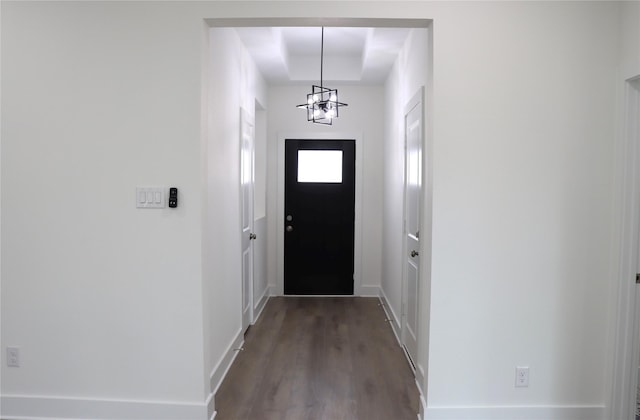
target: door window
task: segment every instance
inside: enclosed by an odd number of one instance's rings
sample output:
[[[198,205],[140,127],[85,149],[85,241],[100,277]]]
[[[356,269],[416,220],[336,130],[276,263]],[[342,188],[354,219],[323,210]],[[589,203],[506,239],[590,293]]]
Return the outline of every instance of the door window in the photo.
[[[297,181],[301,183],[342,183],[343,154],[343,150],[298,150],[298,164]]]

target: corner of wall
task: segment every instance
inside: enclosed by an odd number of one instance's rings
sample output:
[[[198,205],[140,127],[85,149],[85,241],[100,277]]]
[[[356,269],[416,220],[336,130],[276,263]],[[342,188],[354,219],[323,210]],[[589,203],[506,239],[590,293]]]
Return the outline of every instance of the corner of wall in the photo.
[[[211,372],[209,381],[210,385],[211,393],[214,397],[226,375],[242,346],[244,342],[244,337],[242,329],[239,329],[232,341],[227,346],[225,352]]]

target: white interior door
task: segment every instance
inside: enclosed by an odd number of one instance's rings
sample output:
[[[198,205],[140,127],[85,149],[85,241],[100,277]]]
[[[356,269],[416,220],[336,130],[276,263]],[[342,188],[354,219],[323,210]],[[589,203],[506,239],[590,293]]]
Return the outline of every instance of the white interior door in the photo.
[[[253,120],[246,110],[242,109],[240,118],[241,122],[240,144],[241,144],[241,179],[242,239],[242,324],[244,332],[253,321],[253,239],[255,239],[254,228],[253,202],[254,198],[254,125]]]
[[[422,101],[423,91],[421,89],[408,104],[405,110],[405,205],[404,237],[405,243],[402,314],[402,341],[407,353],[415,365],[417,353],[419,306],[420,239],[422,187],[422,154],[423,120]]]

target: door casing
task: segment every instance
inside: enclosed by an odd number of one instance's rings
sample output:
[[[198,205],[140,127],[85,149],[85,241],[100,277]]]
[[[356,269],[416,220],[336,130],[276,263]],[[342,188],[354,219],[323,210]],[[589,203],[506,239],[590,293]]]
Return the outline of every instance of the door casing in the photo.
[[[277,246],[276,295],[284,295],[284,216],[285,207],[284,198],[284,186],[285,178],[284,169],[285,139],[294,139],[324,140],[349,139],[355,140],[356,148],[356,158],[355,169],[356,173],[355,198],[354,276],[354,296],[379,296],[379,286],[368,286],[362,284],[362,234],[363,230],[362,221],[362,187],[363,149],[362,132],[282,132],[277,135],[278,140],[277,149],[277,212],[276,233]]]
[[[609,418],[616,419],[635,419],[636,389],[638,382],[638,369],[640,354],[640,287],[634,283],[635,275],[640,272],[640,149],[640,75],[625,81],[625,94],[623,130],[619,159],[619,163],[623,166],[621,177],[622,185],[620,201],[622,213],[619,229],[620,237],[620,255],[618,275],[619,280],[618,285],[617,301],[612,303],[617,307],[613,356],[613,373],[609,399],[610,403]]]

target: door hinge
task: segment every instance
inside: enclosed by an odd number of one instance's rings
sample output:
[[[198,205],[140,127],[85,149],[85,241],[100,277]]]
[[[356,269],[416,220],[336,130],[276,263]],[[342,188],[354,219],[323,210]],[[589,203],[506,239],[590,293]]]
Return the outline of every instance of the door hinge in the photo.
[[[640,284],[640,273],[637,273],[636,276],[636,284]]]

